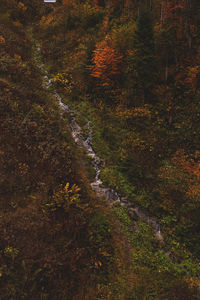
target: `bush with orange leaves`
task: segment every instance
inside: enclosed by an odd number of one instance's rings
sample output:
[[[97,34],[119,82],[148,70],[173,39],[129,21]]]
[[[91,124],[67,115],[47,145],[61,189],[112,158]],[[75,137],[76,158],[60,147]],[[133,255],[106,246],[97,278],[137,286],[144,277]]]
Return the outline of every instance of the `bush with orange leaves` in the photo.
[[[160,168],[159,179],[162,181],[158,190],[161,200],[160,205],[165,211],[169,211],[172,213],[176,212],[177,215],[182,216],[187,212],[191,210],[198,211],[200,207],[199,205],[200,201],[200,161],[196,161],[185,154],[184,149],[178,149],[169,162]]]
[[[117,80],[117,75],[119,75],[121,70],[122,62],[122,55],[116,50],[111,47],[106,40],[103,40],[96,45],[96,49],[93,52],[92,65],[89,66],[90,74],[93,77],[99,79],[98,84],[101,86],[113,86],[115,81]]]

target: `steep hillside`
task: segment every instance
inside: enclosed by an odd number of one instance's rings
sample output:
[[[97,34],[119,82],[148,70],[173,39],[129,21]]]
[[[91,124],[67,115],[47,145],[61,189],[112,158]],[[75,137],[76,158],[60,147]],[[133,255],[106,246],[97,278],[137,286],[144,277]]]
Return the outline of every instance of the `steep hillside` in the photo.
[[[164,229],[172,233],[198,256],[199,252],[199,142],[199,45],[198,41],[199,15],[199,6],[197,1],[152,1],[148,3],[140,0],[140,5],[133,1],[111,1],[107,4],[103,1],[63,1],[63,4],[53,8],[53,12],[41,18],[38,29],[43,40],[43,50],[44,58],[48,63],[50,72],[55,75],[54,81],[70,101],[88,115],[91,106],[91,118],[96,118],[95,125],[96,150],[105,158],[106,168],[102,175],[107,182],[159,217]],[[127,189],[120,184],[120,178],[126,182]]]
[[[148,299],[199,299],[199,293],[199,189],[199,116],[200,112],[199,97],[199,37],[200,9],[198,1],[165,1],[161,0],[145,1],[58,1],[54,4],[46,4],[38,0],[33,2],[22,0],[3,0],[0,4],[0,111],[1,118],[0,155],[1,188],[0,193],[0,299],[90,299],[137,300]],[[88,137],[88,119],[92,130],[92,147],[101,159],[101,178],[104,184],[112,188],[128,203],[135,206],[146,214],[145,222],[139,219],[137,215],[115,203],[111,204],[97,197],[90,184],[94,179],[92,163],[82,148],[76,145],[71,135],[70,114],[61,111],[55,92],[59,92],[63,101],[71,107],[74,117],[83,130],[83,136]],[[155,232],[148,220],[157,220],[162,229]],[[44,80],[47,74],[53,84],[48,88]],[[37,50],[39,44],[41,52]]]
[[[1,198],[0,205],[1,209],[0,256],[0,299],[66,299],[66,297],[77,299],[88,297],[92,298],[97,297],[99,293],[107,295],[108,291],[107,284],[115,280],[114,270],[120,274],[118,259],[119,255],[114,249],[118,247],[119,242],[114,240],[118,235],[119,226],[114,218],[111,226],[112,215],[108,213],[104,205],[98,206],[89,187],[88,176],[83,166],[82,155],[81,151],[76,149],[72,140],[67,121],[61,117],[60,109],[52,92],[46,89],[43,75],[35,60],[35,48],[32,44],[28,19],[30,13],[29,8],[22,3],[4,1],[1,5],[2,9],[0,31],[0,68],[1,102],[0,106],[1,114]],[[122,294],[127,284],[122,283]],[[128,245],[120,252],[128,251]],[[97,284],[101,287],[97,291]],[[128,270],[129,266],[122,267]]]

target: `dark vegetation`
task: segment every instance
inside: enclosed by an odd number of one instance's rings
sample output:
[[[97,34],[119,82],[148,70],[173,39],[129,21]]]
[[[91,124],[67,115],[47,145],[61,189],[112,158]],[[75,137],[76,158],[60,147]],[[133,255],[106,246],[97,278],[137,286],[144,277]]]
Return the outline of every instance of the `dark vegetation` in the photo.
[[[37,1],[0,0],[0,113],[1,117],[0,158],[0,299],[111,299],[115,300],[156,299],[199,299],[199,270],[198,261],[200,254],[199,240],[200,166],[199,132],[200,98],[200,52],[199,42],[200,6],[198,0],[176,1],[172,0],[134,1],[76,1],[64,0],[52,5]],[[84,129],[85,116],[92,120],[94,145],[95,150],[106,163],[101,175],[104,182],[157,218],[162,228],[164,242],[155,239],[153,229],[145,223],[130,219],[125,209],[115,206],[108,208],[104,202],[96,199],[90,188],[87,162],[82,151],[75,146],[70,134],[67,116],[61,117],[58,105],[52,91],[45,88],[42,70],[38,66],[34,39],[39,40],[41,45],[42,59],[54,82],[55,87],[72,107],[80,111],[79,121]]]

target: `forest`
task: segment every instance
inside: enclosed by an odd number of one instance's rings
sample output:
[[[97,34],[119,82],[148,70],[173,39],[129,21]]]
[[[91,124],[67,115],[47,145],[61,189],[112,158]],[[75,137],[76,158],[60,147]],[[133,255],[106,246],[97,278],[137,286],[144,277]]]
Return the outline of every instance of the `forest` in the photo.
[[[0,299],[5,300],[57,300],[200,300],[200,79],[200,1],[194,0],[58,0],[54,3],[46,3],[42,0],[1,0],[0,5],[0,230]]]

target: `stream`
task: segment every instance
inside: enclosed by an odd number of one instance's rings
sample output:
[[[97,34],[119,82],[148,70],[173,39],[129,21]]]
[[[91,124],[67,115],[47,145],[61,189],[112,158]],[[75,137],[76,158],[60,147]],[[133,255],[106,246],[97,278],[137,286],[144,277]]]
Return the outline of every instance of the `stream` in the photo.
[[[160,226],[156,220],[145,213],[142,210],[139,206],[134,207],[134,204],[125,197],[121,197],[118,192],[113,189],[109,187],[105,187],[100,177],[101,170],[103,167],[103,163],[102,159],[97,156],[94,150],[92,145],[93,141],[92,136],[92,130],[91,121],[86,120],[87,124],[88,133],[86,138],[84,138],[83,131],[82,129],[76,121],[75,112],[71,109],[69,105],[63,103],[62,98],[56,91],[53,91],[54,95],[57,99],[61,110],[61,114],[65,113],[69,114],[70,118],[70,128],[72,136],[76,144],[83,148],[91,159],[92,164],[95,171],[95,178],[93,182],[91,182],[91,187],[95,192],[97,197],[101,199],[106,199],[107,202],[111,204],[114,203],[119,203],[121,206],[126,208],[131,219],[134,220],[140,219],[140,220],[149,224],[154,228],[155,234],[156,239],[162,241],[164,240],[163,236],[161,232]],[[48,76],[43,63],[39,63],[38,67],[47,74],[44,76],[45,86],[48,89],[52,84],[52,83]],[[36,44],[38,56],[40,53],[40,45]]]
[[[111,188],[105,187],[100,177],[101,170],[103,165],[103,161],[97,156],[92,146],[92,132],[91,121],[87,120],[87,124],[88,134],[85,140],[84,138],[82,129],[76,121],[74,111],[70,109],[70,107],[62,102],[61,96],[57,92],[53,92],[58,101],[60,107],[62,111],[68,113],[70,117],[70,127],[72,136],[76,144],[85,149],[86,152],[91,159],[93,167],[95,171],[95,178],[91,185],[92,188],[95,192],[98,198],[103,198],[109,203],[118,203],[122,206],[126,208],[129,214],[132,219],[136,219],[137,218],[145,222],[146,222],[154,228],[156,236],[159,240],[163,240],[163,238],[159,224],[152,218],[148,216],[138,207],[134,207],[134,204],[125,197],[121,197],[118,192]],[[47,76],[46,81],[49,87],[50,81]]]

